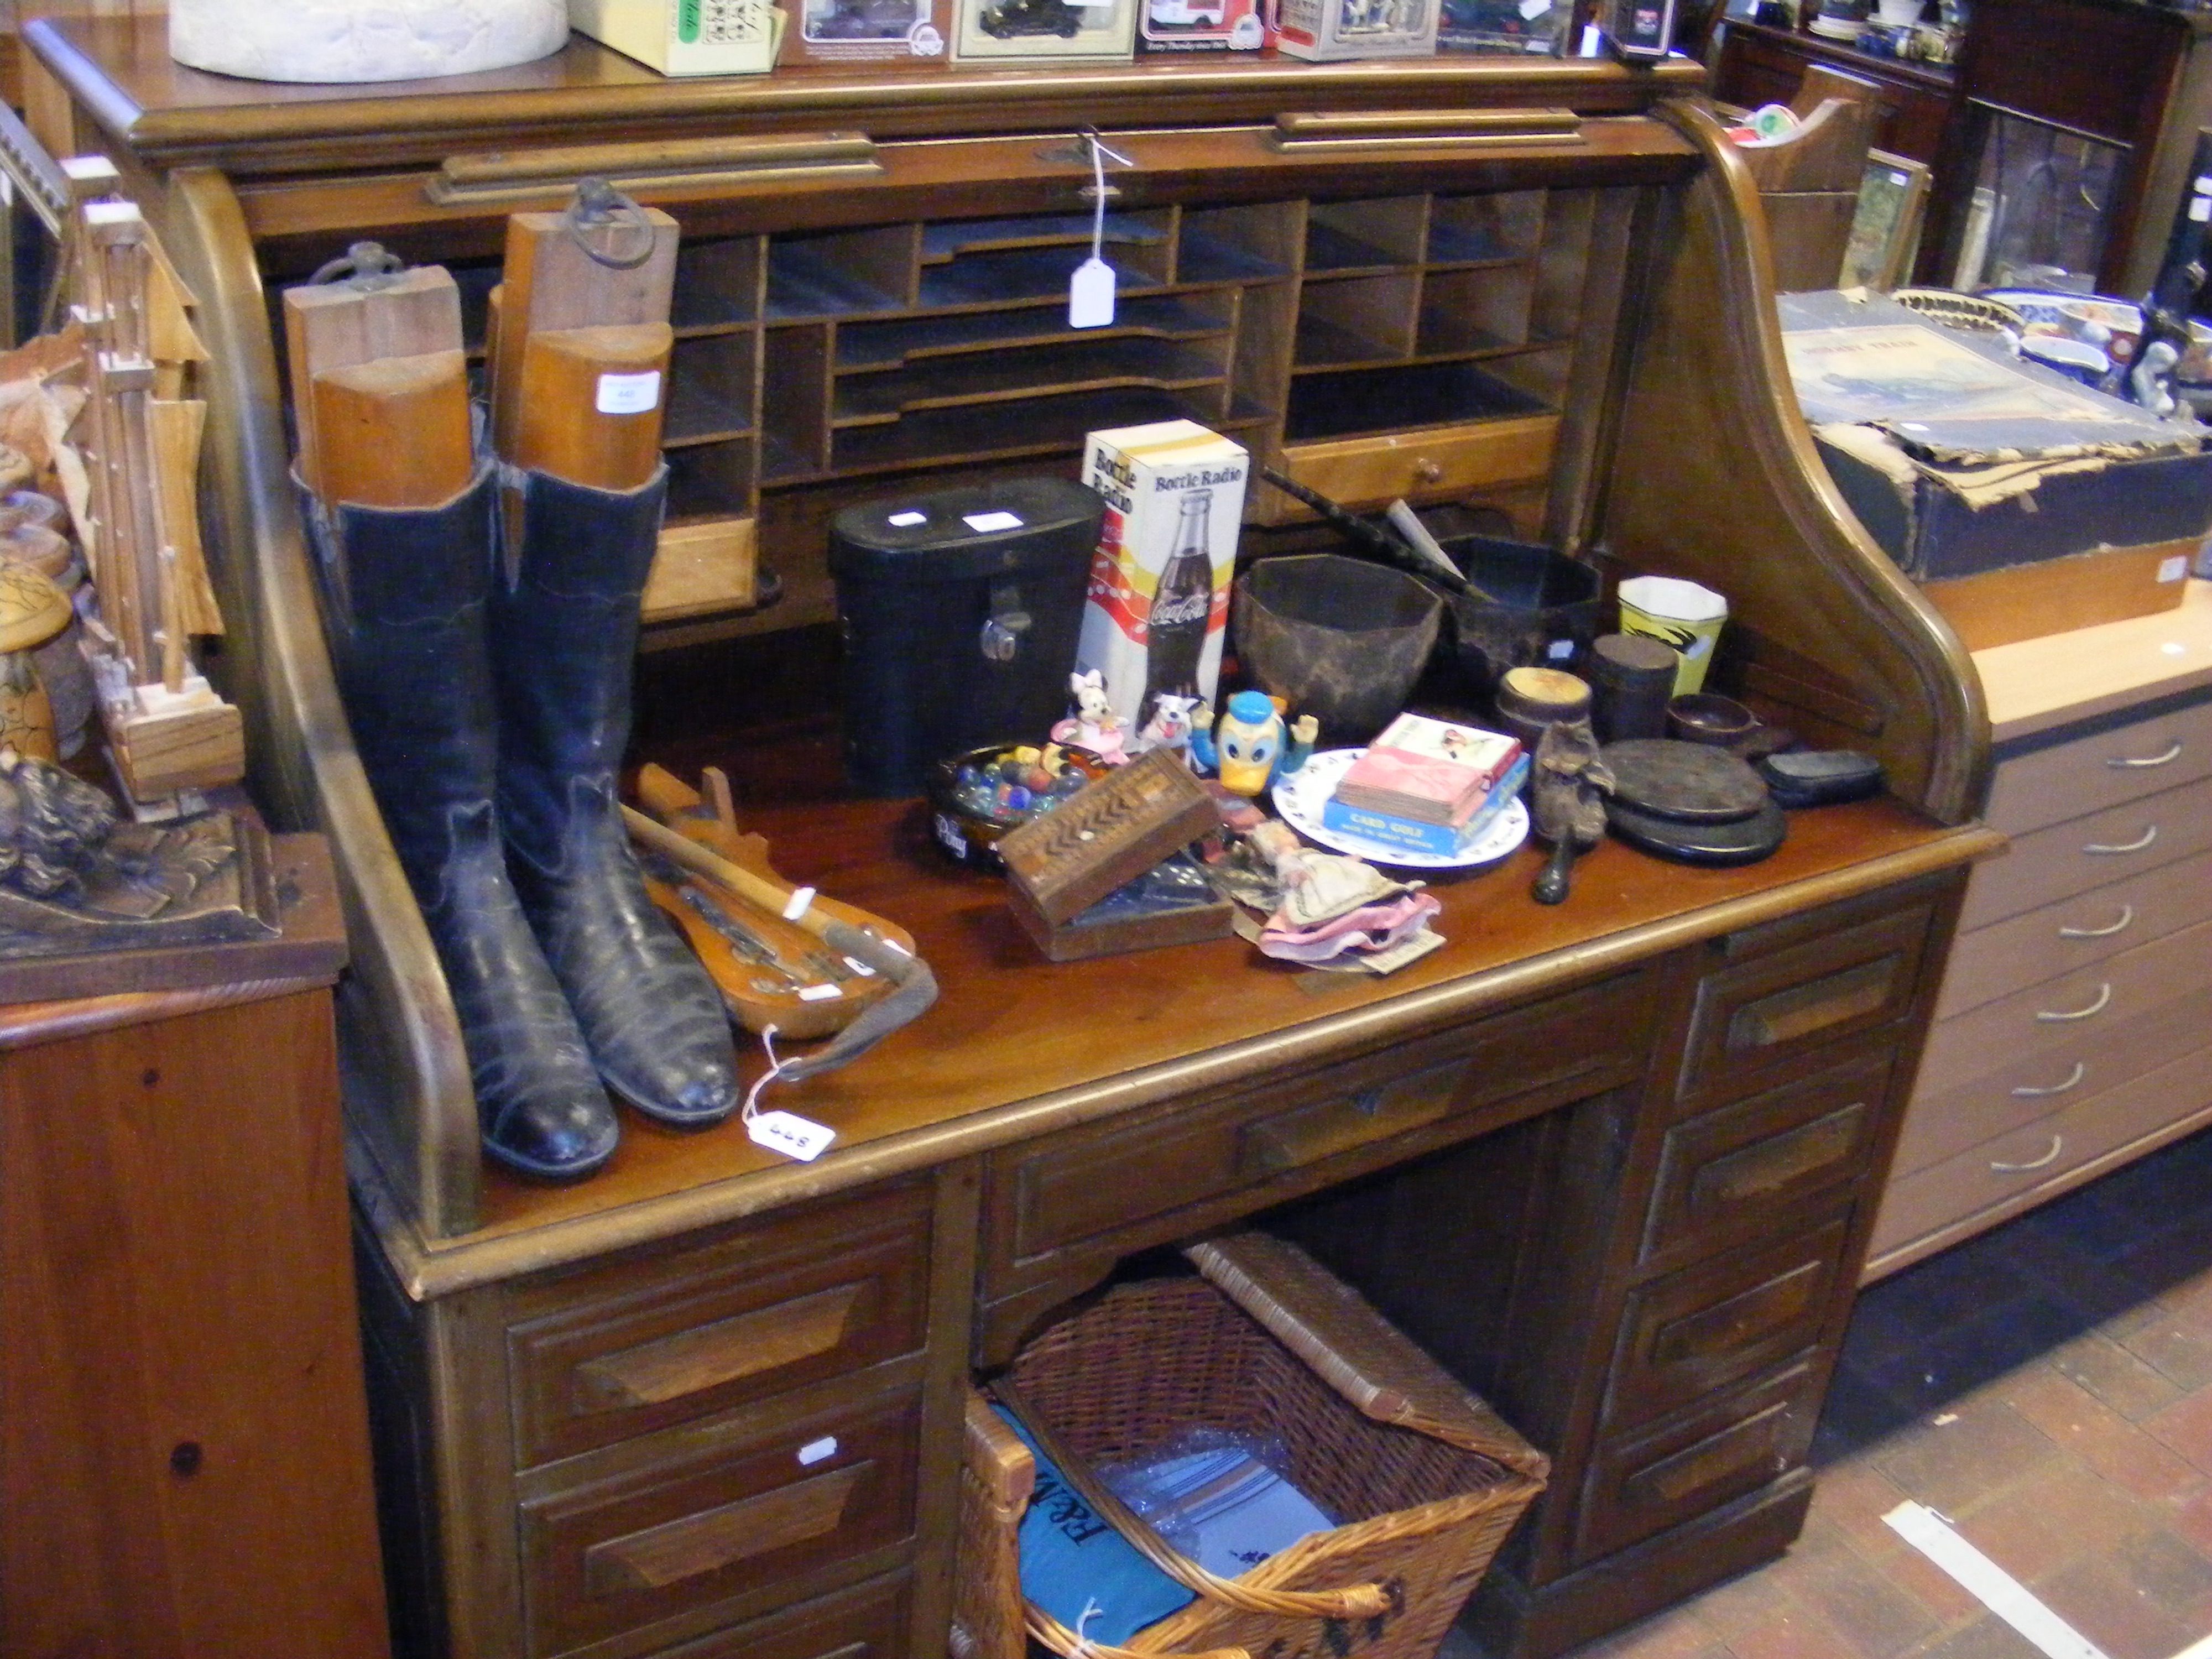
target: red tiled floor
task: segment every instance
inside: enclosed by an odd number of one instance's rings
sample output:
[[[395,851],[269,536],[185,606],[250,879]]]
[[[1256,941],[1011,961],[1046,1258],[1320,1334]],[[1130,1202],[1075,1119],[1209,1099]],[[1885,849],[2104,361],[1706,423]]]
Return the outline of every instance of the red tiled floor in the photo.
[[[2112,1659],[2167,1659],[2212,1631],[2212,1132],[2207,1132],[1878,1285],[1861,1297],[1814,1449],[1819,1480],[1804,1534],[1787,1556],[1572,1656],[1571,1659],[2039,1659],[2039,1651],[1882,1521],[1905,1498],[1928,1504]]]

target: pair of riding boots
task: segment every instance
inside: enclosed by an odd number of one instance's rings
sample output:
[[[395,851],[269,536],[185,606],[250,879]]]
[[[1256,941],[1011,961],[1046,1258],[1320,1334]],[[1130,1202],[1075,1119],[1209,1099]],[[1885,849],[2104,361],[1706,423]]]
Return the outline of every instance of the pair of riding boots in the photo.
[[[349,720],[369,784],[443,967],[466,1047],[487,1152],[516,1171],[556,1180],[590,1174],[613,1153],[619,1133],[608,1092],[659,1123],[700,1127],[728,1117],[740,1099],[730,1030],[714,985],[648,899],[620,817],[616,778],[630,725],[630,686],[641,593],[655,550],[666,473],[636,492],[608,492],[530,472],[520,480],[520,537],[509,537],[495,470],[487,465],[467,491],[437,509],[317,508],[313,514],[330,633]]]

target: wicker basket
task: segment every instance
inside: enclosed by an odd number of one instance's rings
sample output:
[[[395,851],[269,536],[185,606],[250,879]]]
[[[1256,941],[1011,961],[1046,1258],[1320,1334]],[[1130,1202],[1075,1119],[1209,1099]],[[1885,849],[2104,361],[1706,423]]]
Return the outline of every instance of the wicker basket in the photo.
[[[1086,1655],[1326,1654],[1340,1659],[1430,1659],[1504,1539],[1543,1485],[1548,1461],[1356,1295],[1294,1247],[1255,1232],[1193,1248],[1188,1254],[1204,1276],[1126,1285],[1036,1339],[994,1389],[1084,1499],[1197,1599],[1115,1648],[1091,1643]],[[1291,1481],[1346,1523],[1302,1540],[1234,1580],[1218,1579],[1176,1552],[1089,1476],[1090,1463],[1139,1454],[1195,1425],[1255,1432],[1286,1448]],[[1016,1535],[1035,1468],[1028,1451],[979,1398],[969,1407],[953,1650],[957,1659],[1024,1659],[1025,1633],[1064,1656],[1078,1650],[1075,1634],[1020,1599]]]

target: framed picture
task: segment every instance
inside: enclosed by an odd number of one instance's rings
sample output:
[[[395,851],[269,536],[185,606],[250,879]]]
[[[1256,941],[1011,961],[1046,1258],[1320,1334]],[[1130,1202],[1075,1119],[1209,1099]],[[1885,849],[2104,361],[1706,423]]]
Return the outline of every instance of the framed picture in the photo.
[[[1869,150],[1838,286],[1863,286],[1886,292],[1907,281],[1921,232],[1929,182],[1929,165],[1879,149]]]

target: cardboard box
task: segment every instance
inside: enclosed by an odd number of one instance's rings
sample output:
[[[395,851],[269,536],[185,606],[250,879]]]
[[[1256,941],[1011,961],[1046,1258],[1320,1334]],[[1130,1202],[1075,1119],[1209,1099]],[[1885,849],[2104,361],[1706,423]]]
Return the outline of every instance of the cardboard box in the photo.
[[[669,76],[768,72],[775,63],[781,18],[768,0],[568,0],[571,27]]]
[[[1133,57],[1139,0],[952,0],[958,24],[952,40],[955,61],[1016,58],[1126,61]]]
[[[1815,293],[1780,297],[1784,345],[1799,398],[1835,485],[1875,542],[1949,612],[1943,585],[1972,579],[1973,648],[2062,628],[2148,613],[2179,603],[2191,556],[2212,528],[2212,458],[2198,426],[2166,420],[2010,355],[2001,339],[1941,329],[1894,301]],[[2070,568],[2026,574],[2027,568],[2061,561]]]
[[[1273,0],[1270,39],[1285,55],[1316,61],[1434,56],[1440,15],[1438,0]]]
[[[898,62],[911,66],[944,65],[949,59],[947,36],[951,27],[950,0],[788,0],[791,19],[779,61],[788,64],[859,61]]]
[[[1260,49],[1265,43],[1267,33],[1260,0],[1140,0],[1139,33],[1146,52],[1183,52]]]
[[[1151,718],[1158,695],[1172,692],[1212,704],[1218,677],[1249,458],[1241,445],[1185,419],[1093,433],[1087,440],[1082,480],[1105,499],[1106,512],[1091,579],[1075,663],[1078,672],[1099,672],[1112,709],[1137,733]],[[1201,552],[1207,580],[1197,580]]]

